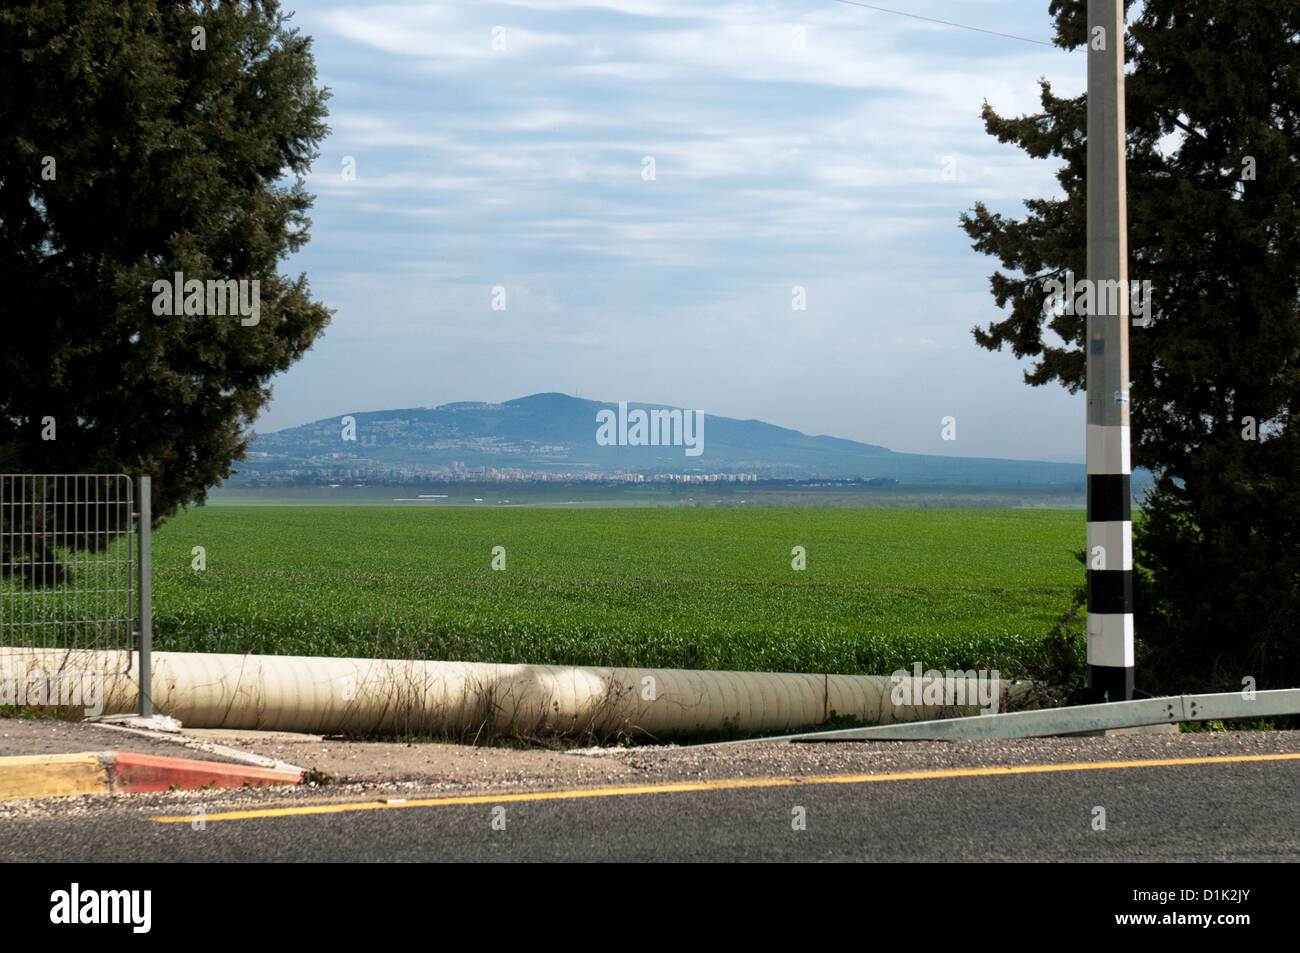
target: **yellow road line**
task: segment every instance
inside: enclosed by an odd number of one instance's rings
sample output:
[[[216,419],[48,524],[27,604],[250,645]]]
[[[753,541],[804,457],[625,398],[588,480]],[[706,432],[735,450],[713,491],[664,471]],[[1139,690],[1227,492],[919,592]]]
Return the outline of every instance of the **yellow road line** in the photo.
[[[742,778],[640,785],[611,786],[513,794],[506,793],[411,799],[402,803],[386,804],[376,800],[337,802],[282,808],[239,810],[205,815],[206,821],[237,820],[438,806],[516,803],[521,802],[693,792],[821,784],[853,784],[890,781],[920,780],[1131,768],[1251,762],[1300,759],[1300,753],[1053,764],[1045,764],[928,770],[879,774],[834,775],[796,778]],[[161,823],[191,823],[194,815],[154,817],[150,820]]]

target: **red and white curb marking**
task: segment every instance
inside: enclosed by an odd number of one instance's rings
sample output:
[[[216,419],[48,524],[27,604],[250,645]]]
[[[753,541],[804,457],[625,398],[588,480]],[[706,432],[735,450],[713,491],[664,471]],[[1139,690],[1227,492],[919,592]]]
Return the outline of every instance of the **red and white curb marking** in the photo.
[[[91,794],[124,793],[295,785],[301,782],[303,773],[300,769],[283,769],[112,751],[30,756],[0,757],[0,801],[33,798]]]

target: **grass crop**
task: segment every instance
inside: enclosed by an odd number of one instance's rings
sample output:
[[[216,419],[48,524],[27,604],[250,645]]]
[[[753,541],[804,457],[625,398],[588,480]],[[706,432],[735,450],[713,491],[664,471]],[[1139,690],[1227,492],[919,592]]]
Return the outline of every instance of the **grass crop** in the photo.
[[[1036,661],[1044,637],[1080,582],[1081,568],[1070,552],[1083,546],[1084,520],[1079,512],[1047,510],[690,510],[230,506],[189,510],[164,525],[154,537],[154,646],[160,650],[371,657],[409,657],[474,661],[886,674],[919,661],[928,668],[978,668]],[[807,569],[791,569],[794,545],[807,551]],[[191,569],[195,545],[205,547],[206,569]],[[505,547],[505,570],[490,568],[495,546]]]

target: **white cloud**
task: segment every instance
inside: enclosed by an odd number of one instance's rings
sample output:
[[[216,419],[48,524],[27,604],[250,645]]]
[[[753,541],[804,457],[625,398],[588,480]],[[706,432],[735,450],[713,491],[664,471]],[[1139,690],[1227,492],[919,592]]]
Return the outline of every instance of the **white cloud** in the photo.
[[[1024,389],[1013,361],[975,348],[968,329],[996,317],[986,280],[998,263],[971,251],[956,216],[979,200],[1018,216],[1025,196],[1058,194],[1052,163],[1035,161],[986,135],[978,113],[985,98],[1003,115],[1037,112],[1040,74],[1064,95],[1083,89],[1082,57],[840,5],[785,2],[703,4],[666,0],[504,0],[495,3],[338,6],[297,16],[335,93],[328,122],[333,128],[307,186],[318,194],[311,247],[301,256],[317,293],[340,310],[323,343],[287,377],[315,379],[333,393],[342,360],[366,369],[355,406],[412,406],[454,399],[498,399],[538,390],[632,388],[652,399],[683,400],[690,394],[738,413],[893,445],[906,433],[877,417],[846,433],[830,398],[917,403],[920,416],[933,415],[932,378],[977,411]],[[1045,38],[1050,24],[1039,0],[963,5],[958,13],[918,0],[916,11]],[[1011,455],[1018,435],[972,437],[962,452]],[[492,313],[486,296],[496,282],[510,286],[509,311]],[[444,368],[448,392],[429,395],[427,367]],[[792,284],[807,286],[809,311],[790,311]],[[506,52],[492,50],[492,26],[505,26]],[[345,154],[358,163],[355,181],[339,175]],[[793,26],[805,26],[806,51],[791,46]],[[656,158],[656,180],[641,178],[645,155]],[[791,394],[780,407],[766,393],[775,386]],[[306,401],[310,386],[276,387]],[[954,159],[952,178],[942,176],[945,156]]]

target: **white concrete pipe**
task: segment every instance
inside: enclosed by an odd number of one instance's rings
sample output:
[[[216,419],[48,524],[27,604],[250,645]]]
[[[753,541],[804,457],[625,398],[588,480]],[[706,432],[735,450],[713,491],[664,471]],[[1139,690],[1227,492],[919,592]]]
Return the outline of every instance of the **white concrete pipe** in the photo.
[[[894,704],[891,677],[648,669],[154,652],[151,669],[155,711],[172,716],[188,727],[260,729],[321,733],[432,735],[500,734],[656,737],[783,732],[818,726],[834,713],[881,724],[978,713],[978,705]],[[69,704],[105,714],[126,714],[138,710],[136,673],[123,673],[125,653],[0,647],[0,704]],[[953,679],[945,700],[978,700],[976,681]],[[1025,683],[998,684],[997,711],[1029,688]],[[914,702],[935,700],[915,682]]]

